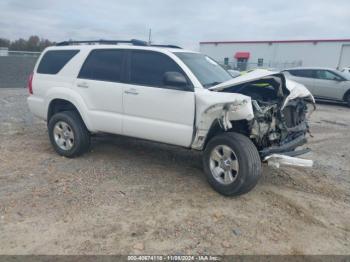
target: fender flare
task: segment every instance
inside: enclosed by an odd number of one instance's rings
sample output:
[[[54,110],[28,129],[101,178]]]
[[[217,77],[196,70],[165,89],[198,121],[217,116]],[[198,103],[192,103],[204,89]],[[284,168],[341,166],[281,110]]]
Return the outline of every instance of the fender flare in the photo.
[[[89,111],[87,106],[84,102],[82,98],[78,93],[71,89],[67,88],[62,89],[62,87],[52,87],[47,93],[45,97],[45,101],[46,115],[48,114],[49,107],[52,101],[56,99],[60,99],[65,100],[73,104],[78,111],[87,128],[90,132],[94,132],[95,131],[92,124],[91,120],[88,114],[88,110]]]

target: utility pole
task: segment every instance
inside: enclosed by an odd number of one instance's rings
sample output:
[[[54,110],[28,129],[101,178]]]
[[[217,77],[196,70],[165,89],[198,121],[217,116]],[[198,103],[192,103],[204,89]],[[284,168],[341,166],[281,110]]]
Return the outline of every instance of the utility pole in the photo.
[[[148,45],[151,45],[152,41],[151,40],[152,34],[152,30],[150,27],[149,32]]]

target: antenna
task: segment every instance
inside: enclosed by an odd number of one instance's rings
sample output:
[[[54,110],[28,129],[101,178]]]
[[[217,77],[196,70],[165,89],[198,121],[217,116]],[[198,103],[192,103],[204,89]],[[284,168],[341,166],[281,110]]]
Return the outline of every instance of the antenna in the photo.
[[[152,37],[152,30],[150,27],[149,32],[148,45],[151,45],[152,43],[151,39]]]

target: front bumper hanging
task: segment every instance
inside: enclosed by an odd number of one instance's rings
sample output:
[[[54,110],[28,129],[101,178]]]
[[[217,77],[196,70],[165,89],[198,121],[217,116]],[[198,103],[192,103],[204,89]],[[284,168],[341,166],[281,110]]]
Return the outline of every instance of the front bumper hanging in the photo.
[[[313,160],[303,159],[289,156],[285,155],[275,154],[273,154],[268,156],[263,159],[264,162],[267,161],[268,165],[271,166],[278,168],[280,167],[280,165],[296,166],[303,167],[313,167]]]
[[[274,146],[266,148],[265,148],[259,152],[261,157],[263,159],[267,156],[274,154],[281,154],[285,155],[294,156],[300,155],[306,153],[310,151],[309,149],[299,150],[300,151],[295,151],[296,148],[303,145],[307,142],[307,140],[304,135],[303,135],[296,138],[291,141],[284,144],[280,146]]]

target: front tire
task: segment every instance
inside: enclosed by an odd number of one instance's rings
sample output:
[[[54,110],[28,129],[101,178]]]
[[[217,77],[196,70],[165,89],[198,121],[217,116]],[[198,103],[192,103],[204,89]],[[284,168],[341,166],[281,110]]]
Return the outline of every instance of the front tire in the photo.
[[[205,174],[210,185],[219,193],[226,196],[237,196],[248,192],[255,187],[262,173],[261,162],[259,154],[255,146],[249,138],[239,133],[230,132],[218,135],[210,140],[204,151],[203,158],[203,163]]]
[[[52,144],[56,152],[60,155],[71,158],[78,156],[84,153],[89,149],[90,145],[90,135],[83,121],[78,113],[74,111],[64,111],[53,115],[49,121],[48,126],[49,137]]]
[[[346,102],[348,107],[350,107],[350,90],[347,95],[345,97],[345,102]]]

